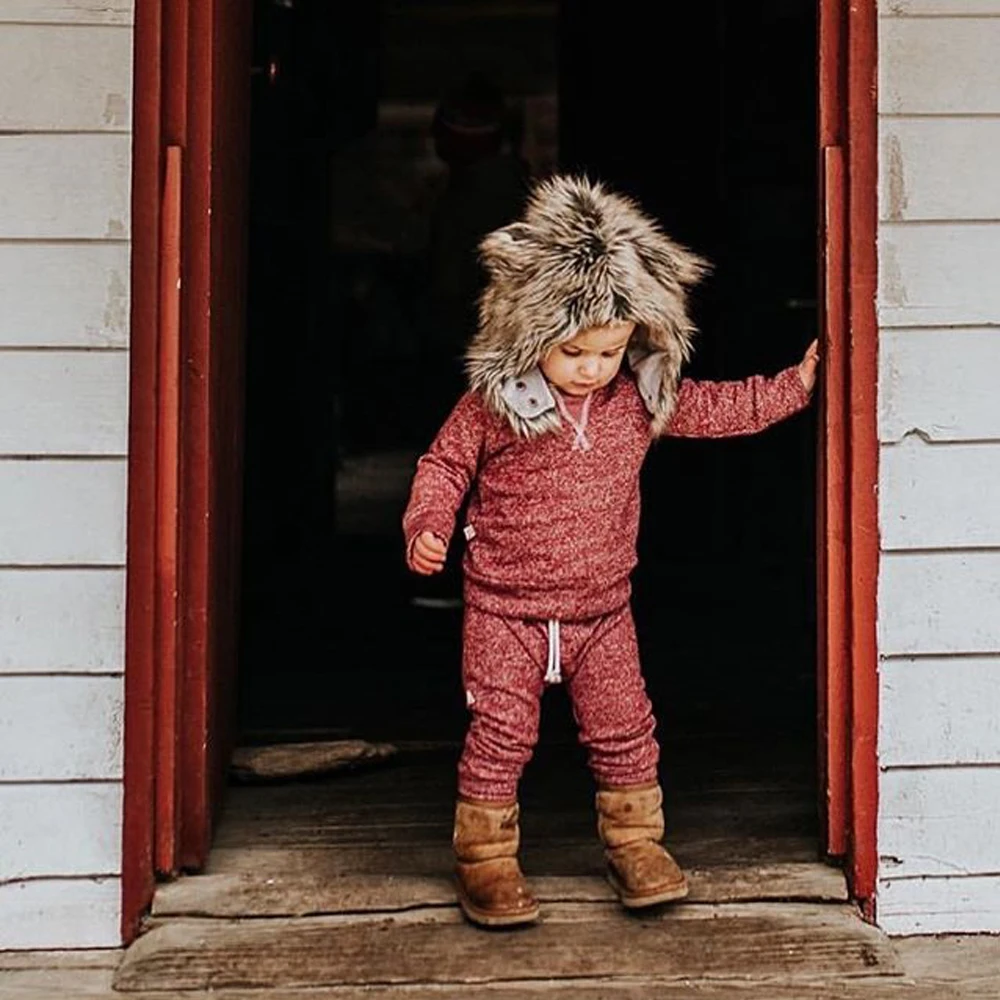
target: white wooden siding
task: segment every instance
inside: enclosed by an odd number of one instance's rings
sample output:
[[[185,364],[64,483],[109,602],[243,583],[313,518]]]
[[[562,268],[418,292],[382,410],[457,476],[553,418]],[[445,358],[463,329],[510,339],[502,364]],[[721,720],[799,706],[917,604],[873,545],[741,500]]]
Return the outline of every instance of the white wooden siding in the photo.
[[[117,877],[99,878],[54,878],[0,883],[0,949],[61,949],[72,941],[72,947],[85,948],[107,947],[109,941],[118,941],[119,934],[121,882]]]
[[[1000,43],[1000,19],[966,17],[908,18],[900,17],[883,20],[880,26],[880,106],[883,114],[979,114],[1000,112],[1000,76],[996,71],[996,53]],[[992,13],[1000,12],[999,4]]]
[[[125,455],[127,451],[127,421],[128,355],[124,352],[0,351],[0,455]]]
[[[878,840],[882,874],[887,877],[903,877],[995,874],[1000,871],[1000,772],[1000,768],[984,767],[895,768],[886,772],[881,783]]]
[[[952,17],[956,16],[967,17],[982,15],[1000,15],[1000,0],[878,0],[878,12],[887,18],[897,15],[925,16],[930,17],[945,16]]]
[[[985,326],[1000,324],[1000,283],[997,279],[997,262],[1000,258],[1000,225],[993,223],[912,223],[883,220],[879,228],[879,301],[878,316],[880,327],[920,327]]]
[[[0,568],[0,674],[101,673],[121,673],[124,666],[124,628],[125,574],[122,568],[32,568]]]
[[[122,777],[122,730],[123,688],[122,677],[82,676],[52,676],[41,682],[34,676],[0,676],[0,781],[62,781],[99,778],[116,780]]]
[[[1000,550],[975,552],[883,552],[880,562],[879,597],[879,650],[882,657],[949,654],[991,654],[1000,651]],[[919,718],[911,724],[920,725]]]
[[[1000,875],[984,876],[899,879],[881,881],[879,889],[879,923],[889,934],[932,934],[962,932],[972,928],[991,929],[1000,928]]]
[[[133,15],[133,0],[0,0],[0,22],[43,24],[131,24]]]
[[[5,130],[42,131],[88,131],[127,130],[130,125],[130,91],[131,29],[118,27],[55,26],[42,31],[33,25],[7,24],[0,33],[0,128]]]
[[[898,442],[910,434],[935,443],[966,441],[1000,440],[1000,408],[997,404],[998,380],[1000,373],[1000,329],[929,330],[883,330],[880,343],[879,432],[882,442]]]
[[[915,434],[898,444],[884,445],[881,450],[880,494],[883,513],[881,521],[882,546],[884,550],[911,549],[988,548],[1000,544],[1000,441],[978,443],[928,444]]]
[[[20,243],[0,244],[0,273],[5,277],[0,283],[0,347],[124,347],[128,344],[129,284],[129,246],[125,243],[32,244]]]
[[[126,464],[118,459],[99,462],[43,459],[31,461],[0,460],[0,565],[122,565],[125,557],[125,500]]]
[[[125,239],[129,231],[130,157],[131,137],[121,134],[69,134],[0,135],[0,238],[35,239]]]
[[[123,691],[129,312],[132,7],[130,0],[0,0],[0,331],[0,948],[110,947],[119,943],[122,800]]]
[[[1000,284],[996,272],[1000,255],[1000,81],[995,54],[1000,46],[1000,0],[884,0],[880,4],[879,324],[881,329],[879,398],[881,559],[879,589],[880,710],[879,873],[877,919],[892,934],[1000,930],[1000,494]]]
[[[879,760],[884,769],[895,766],[948,766],[961,762],[972,764],[1000,764],[1000,711],[984,711],[984,706],[1000,706],[1000,656],[957,656],[889,659],[883,663],[880,676],[879,716]]]
[[[119,781],[37,784],[0,784],[0,881],[32,877],[113,875],[121,872],[120,825],[122,786]]]

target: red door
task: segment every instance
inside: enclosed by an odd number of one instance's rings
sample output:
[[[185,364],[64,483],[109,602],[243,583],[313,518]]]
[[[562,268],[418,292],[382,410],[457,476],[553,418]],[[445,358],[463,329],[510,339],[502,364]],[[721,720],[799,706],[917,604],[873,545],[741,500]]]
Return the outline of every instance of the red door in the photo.
[[[246,251],[246,169],[248,144],[251,6],[239,0],[137,0],[135,20],[135,114],[133,160],[133,242],[126,686],[123,934],[130,941],[151,897],[155,876],[200,867],[208,853],[213,814],[234,734],[236,633],[239,571],[241,415]]]

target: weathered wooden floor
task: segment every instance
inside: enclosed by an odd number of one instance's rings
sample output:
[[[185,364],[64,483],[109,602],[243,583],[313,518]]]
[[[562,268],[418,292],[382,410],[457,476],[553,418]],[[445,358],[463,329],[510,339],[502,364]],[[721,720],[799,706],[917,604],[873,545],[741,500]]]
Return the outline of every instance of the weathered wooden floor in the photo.
[[[448,877],[455,750],[409,750],[387,766],[319,781],[230,788],[208,870],[160,887],[145,934],[124,954],[56,955],[48,967],[23,956],[0,956],[0,998],[110,997],[114,988],[140,1000],[361,1000],[465,1000],[626,1000],[654,997],[670,1000],[789,1000],[802,997],[877,1000],[1000,996],[1000,940],[979,954],[980,972],[939,949],[937,962],[908,953],[861,919],[847,898],[842,873],[818,859],[812,765],[773,745],[760,750],[709,744],[665,749],[666,755],[698,753],[700,766],[675,767],[666,788],[669,845],[692,876],[689,900],[639,916],[624,914],[605,883],[594,827],[590,781],[576,748],[544,747],[524,780],[522,861],[545,905],[540,925],[515,931],[487,932],[466,925],[455,907]]]

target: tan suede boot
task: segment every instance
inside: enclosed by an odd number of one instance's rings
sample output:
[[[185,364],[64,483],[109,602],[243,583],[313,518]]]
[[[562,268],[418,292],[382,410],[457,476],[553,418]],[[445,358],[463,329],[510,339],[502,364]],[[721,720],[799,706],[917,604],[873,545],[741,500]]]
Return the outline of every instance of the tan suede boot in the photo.
[[[468,919],[482,926],[510,926],[534,922],[539,917],[539,907],[521,871],[516,857],[519,845],[518,806],[516,802],[504,804],[472,801],[460,798],[456,805],[453,843],[455,852],[459,905]]]
[[[623,788],[600,788],[597,794],[598,830],[604,845],[611,883],[626,908],[639,908],[682,898],[688,894],[688,886],[684,874],[660,842],[664,833],[664,821],[662,809],[662,790],[657,783]]]

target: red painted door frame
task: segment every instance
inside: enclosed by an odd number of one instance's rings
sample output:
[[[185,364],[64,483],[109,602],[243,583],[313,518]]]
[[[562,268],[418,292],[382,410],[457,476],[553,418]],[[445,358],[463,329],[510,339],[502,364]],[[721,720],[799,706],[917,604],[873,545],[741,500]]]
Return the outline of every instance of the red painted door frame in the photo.
[[[876,607],[879,544],[877,516],[878,449],[876,399],[877,375],[876,260],[877,214],[877,0],[819,0],[819,65],[820,289],[823,347],[818,519],[819,727],[821,807],[827,853],[845,858],[852,893],[873,920],[877,867],[877,717],[878,709]]]
[[[137,0],[135,7],[131,357],[125,700],[125,749],[122,905],[123,938],[131,941],[152,895],[156,876],[201,867],[207,855],[213,816],[233,735],[234,691],[241,495],[242,368],[251,9],[243,0]]]
[[[208,852],[213,814],[230,747],[239,543],[241,397],[250,4],[240,0],[136,0],[126,664],[123,937],[131,941],[152,895],[156,875],[200,867]],[[876,586],[878,565],[876,383],[876,0],[818,0],[819,52],[820,280],[824,351],[818,512],[820,768],[827,853],[845,857],[853,893],[872,917],[876,874],[877,712]]]

